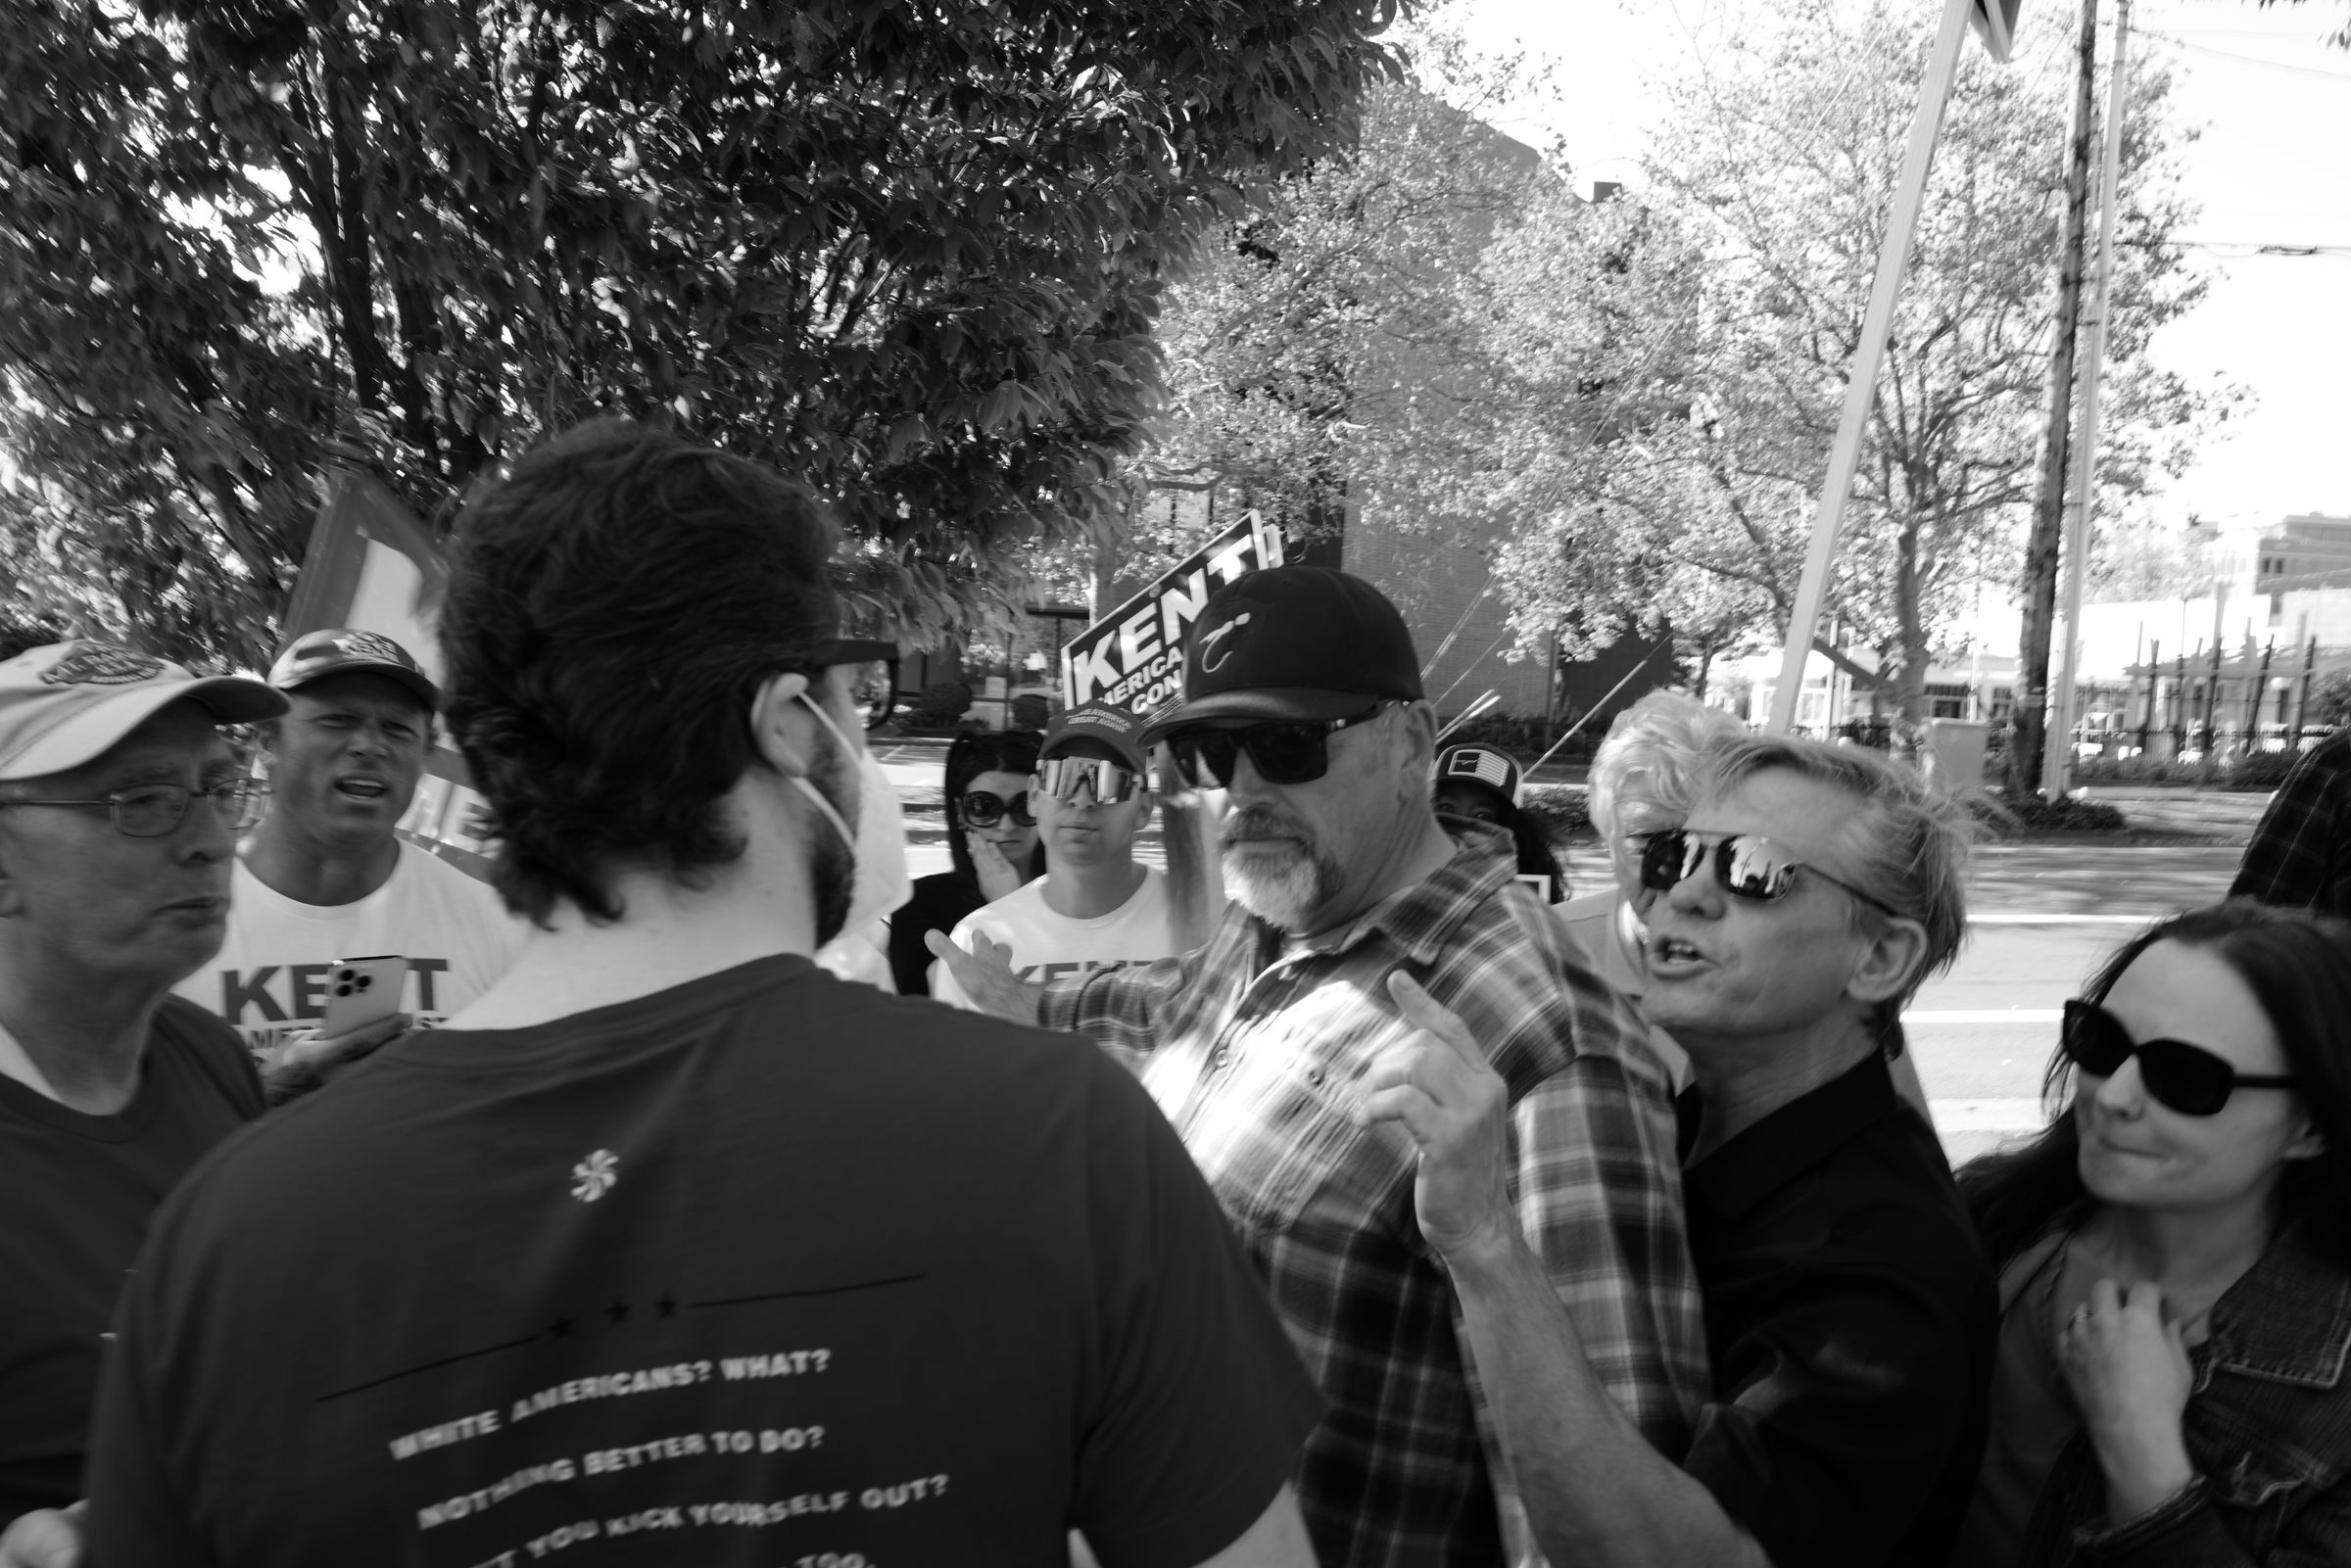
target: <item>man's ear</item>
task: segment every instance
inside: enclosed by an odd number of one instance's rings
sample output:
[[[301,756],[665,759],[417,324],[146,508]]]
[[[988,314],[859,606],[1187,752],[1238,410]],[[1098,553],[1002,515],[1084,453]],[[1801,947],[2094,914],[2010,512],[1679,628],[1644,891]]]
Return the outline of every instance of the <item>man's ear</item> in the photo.
[[[1409,749],[1411,760],[1416,769],[1415,777],[1423,792],[1427,792],[1426,779],[1434,767],[1438,723],[1433,705],[1425,700],[1415,700],[1401,705],[1399,718],[1400,734]]]
[[[811,686],[805,675],[795,671],[780,672],[762,684],[752,697],[748,716],[754,743],[762,760],[787,778],[809,776],[821,744],[817,736],[818,723],[809,713],[807,703],[801,699]]]
[[[1923,924],[1908,919],[1883,919],[1875,922],[1873,930],[1863,938],[1860,954],[1845,992],[1861,1002],[1874,1004],[1895,1000],[1907,992],[1926,960],[1930,942]]]

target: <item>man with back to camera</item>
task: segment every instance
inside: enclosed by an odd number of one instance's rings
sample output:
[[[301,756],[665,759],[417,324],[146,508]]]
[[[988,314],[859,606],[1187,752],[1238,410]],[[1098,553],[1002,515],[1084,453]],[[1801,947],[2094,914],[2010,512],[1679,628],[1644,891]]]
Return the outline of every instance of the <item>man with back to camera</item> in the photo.
[[[104,1338],[122,1281],[156,1206],[197,1160],[263,1110],[263,1090],[250,1060],[223,1024],[168,992],[218,946],[228,902],[236,830],[261,801],[217,726],[263,720],[284,710],[283,698],[257,681],[202,678],[154,656],[89,640],[33,648],[0,665],[0,1524],[80,1497],[84,1449]],[[0,1547],[0,1561],[63,1523],[30,1517]]]
[[[424,772],[440,693],[406,648],[378,634],[351,628],[305,633],[289,644],[270,669],[269,684],[288,696],[289,712],[260,729],[269,761],[270,809],[240,850],[227,935],[216,960],[176,986],[177,993],[223,1017],[261,1054],[312,1031],[325,1011],[332,967],[351,958],[395,955],[408,959],[404,1012],[357,1033],[369,1046],[416,1022],[430,1026],[472,1000],[511,962],[523,935],[487,886],[396,834]]]
[[[1597,980],[1545,906],[1515,881],[1513,845],[1500,830],[1470,822],[1439,827],[1428,788],[1436,727],[1409,634],[1394,606],[1367,581],[1317,566],[1285,566],[1246,575],[1208,599],[1186,652],[1183,701],[1142,737],[1164,736],[1186,785],[1228,789],[1221,867],[1235,897],[1207,945],[1180,958],[1030,987],[983,940],[972,955],[936,938],[932,947],[985,1009],[1089,1034],[1135,1067],[1211,1180],[1334,1410],[1308,1442],[1297,1485],[1322,1562],[1333,1565],[1522,1563],[1532,1547],[1511,1491],[1513,1459],[1491,1417],[1492,1374],[1472,1378],[1458,1344],[1455,1290],[1413,1220],[1414,1142],[1399,1128],[1359,1126],[1357,1080],[1388,1047],[1414,1033],[1404,999],[1433,996],[1470,1019],[1507,1086],[1517,1183],[1511,1216],[1538,1259],[1548,1299],[1587,1335],[1604,1387],[1633,1431],[1677,1453],[1706,1389],[1702,1307],[1685,1242],[1669,1090],[1636,1012]]]
[[[762,466],[617,421],[579,429],[527,455],[467,505],[444,622],[452,727],[493,814],[497,886],[537,927],[512,970],[448,1026],[406,1035],[211,1164],[168,1204],[131,1281],[102,1392],[89,1489],[94,1558],[105,1565],[524,1564],[587,1541],[598,1563],[1033,1563],[1060,1560],[1074,1526],[1105,1565],[1303,1565],[1311,1559],[1285,1478],[1320,1404],[1183,1149],[1130,1077],[1088,1046],[838,981],[805,955],[872,912],[854,862],[895,842],[863,832],[865,795],[887,789],[847,700],[828,563],[836,536],[810,492]]]
[[[1552,1561],[1613,1568],[1693,1564],[1926,1568],[1943,1563],[1976,1481],[1994,1331],[1992,1281],[1931,1126],[1896,1094],[1883,1042],[1900,1007],[1929,973],[1950,961],[1964,930],[1965,819],[1916,776],[1861,749],[1761,736],[1717,743],[1686,826],[1653,832],[1643,854],[1649,1013],[1689,1051],[1697,1084],[1680,1102],[1691,1244],[1703,1285],[1715,1388],[1686,1452],[1655,1449],[1616,1412],[1594,1375],[1579,1325],[1559,1312],[1510,1218],[1504,1085],[1480,1056],[1476,1026],[1434,1007],[1365,1080],[1365,1117],[1408,1130],[1422,1153],[1415,1199],[1420,1227],[1460,1290],[1469,1352],[1489,1383],[1537,1535]]]
[[[1112,704],[1090,703],[1069,710],[1048,724],[1030,790],[1047,873],[967,917],[950,932],[950,939],[968,951],[979,934],[1004,946],[1006,960],[1022,978],[1040,980],[1160,959],[1177,951],[1165,876],[1134,860],[1134,839],[1154,809],[1146,762],[1136,742],[1143,720]],[[933,996],[958,1006],[971,1006],[943,967],[934,975]]]

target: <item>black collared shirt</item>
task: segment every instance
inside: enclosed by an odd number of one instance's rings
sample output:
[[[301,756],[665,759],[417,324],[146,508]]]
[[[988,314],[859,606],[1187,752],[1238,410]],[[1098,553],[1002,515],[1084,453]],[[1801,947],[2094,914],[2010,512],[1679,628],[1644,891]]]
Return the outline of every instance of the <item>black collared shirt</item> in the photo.
[[[1685,1467],[1761,1545],[1777,1568],[1909,1568],[1943,1563],[1974,1484],[1983,1447],[1984,1405],[1996,1322],[1993,1282],[1932,1128],[1896,1098],[1884,1059],[1875,1053],[1847,1073],[1765,1117],[1685,1169],[1689,1238],[1701,1281],[1716,1400],[1703,1409]],[[1697,1131],[1701,1103],[1694,1089],[1679,1101],[1685,1158]]]

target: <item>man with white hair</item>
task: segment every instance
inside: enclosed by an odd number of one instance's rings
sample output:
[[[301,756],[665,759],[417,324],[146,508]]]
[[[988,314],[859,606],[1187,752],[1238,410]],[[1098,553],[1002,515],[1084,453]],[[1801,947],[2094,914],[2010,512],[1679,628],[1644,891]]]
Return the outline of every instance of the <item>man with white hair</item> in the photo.
[[[981,1007],[1090,1035],[1136,1068],[1215,1188],[1333,1410],[1307,1441],[1296,1488],[1322,1562],[1330,1567],[1521,1562],[1532,1547],[1512,1491],[1516,1454],[1493,1417],[1494,1373],[1469,1376],[1453,1282],[1413,1224],[1415,1144],[1402,1130],[1362,1121],[1361,1075],[1415,1028],[1409,1011],[1433,997],[1472,1022],[1506,1089],[1516,1183],[1507,1221],[1524,1243],[1550,1308],[1575,1324],[1617,1417],[1642,1440],[1678,1453],[1704,1385],[1698,1299],[1685,1246],[1667,1084],[1634,1011],[1591,974],[1544,904],[1517,882],[1510,837],[1481,823],[1439,825],[1427,786],[1437,732],[1410,637],[1395,607],[1366,581],[1316,566],[1286,566],[1246,575],[1210,597],[1187,648],[1183,703],[1154,721],[1186,786],[1228,791],[1221,863],[1233,903],[1205,947],[1178,958],[1031,987],[1020,983],[984,939],[972,955],[936,936],[930,944]]]
[[[1477,1022],[1432,1007],[1364,1080],[1367,1118],[1407,1130],[1419,1152],[1417,1223],[1459,1289],[1466,1346],[1489,1389],[1539,1543],[1552,1561],[1607,1568],[1691,1564],[1892,1568],[1942,1563],[1976,1481],[1995,1320],[1991,1279],[1930,1125],[1895,1094],[1883,1043],[1903,1000],[1956,951],[1964,927],[1965,818],[1916,777],[1866,751],[1773,737],[1724,745],[1685,825],[1651,834],[1643,854],[1650,1012],[1690,1052],[1697,1083],[1679,1105],[1691,1244],[1703,1283],[1714,1388],[1686,1449],[1658,1449],[1621,1416],[1597,1374],[1581,1326],[1553,1301],[1510,1208],[1507,1086],[1485,1058]]]

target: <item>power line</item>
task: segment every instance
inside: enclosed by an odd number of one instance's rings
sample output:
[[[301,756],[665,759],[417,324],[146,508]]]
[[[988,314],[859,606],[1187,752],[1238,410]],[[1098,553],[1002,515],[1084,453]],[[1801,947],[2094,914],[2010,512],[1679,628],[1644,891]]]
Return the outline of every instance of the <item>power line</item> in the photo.
[[[2351,71],[2340,71],[2249,56],[2194,42],[2142,26],[2135,26],[2131,29],[2135,33],[2180,48],[2242,64],[2315,76],[2351,85]]]

